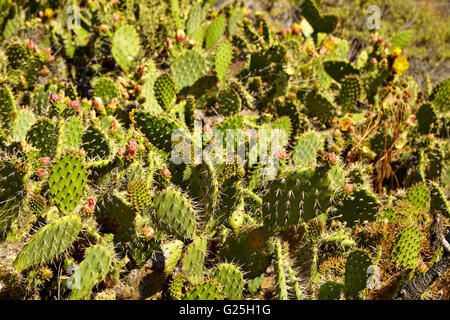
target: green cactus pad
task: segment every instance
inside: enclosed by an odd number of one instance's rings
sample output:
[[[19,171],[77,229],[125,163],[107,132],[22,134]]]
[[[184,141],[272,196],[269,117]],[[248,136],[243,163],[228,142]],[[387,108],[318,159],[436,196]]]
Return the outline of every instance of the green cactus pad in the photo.
[[[173,273],[181,257],[183,251],[184,245],[183,241],[177,240],[171,240],[173,241],[168,241],[164,243],[161,245],[161,249],[163,253],[164,259],[164,272],[165,274],[169,274]]]
[[[425,210],[428,205],[430,201],[430,192],[426,185],[422,183],[420,183],[410,188],[407,193],[406,197],[407,199],[413,206],[422,211]]]
[[[246,275],[246,277],[253,278],[260,275],[266,270],[270,262],[270,257],[266,245],[270,235],[262,228],[250,228],[241,231],[239,236],[228,237],[223,247],[219,253],[219,257],[224,260],[232,261],[241,267],[240,268]]]
[[[28,131],[31,127],[35,121],[35,117],[31,110],[25,109],[19,109],[17,112],[16,117],[10,131],[10,139],[13,141],[18,141],[26,139],[26,135]]]
[[[306,96],[304,103],[310,112],[315,116],[325,121],[329,121],[333,117],[337,110],[336,105],[326,96],[318,91],[312,90]]]
[[[136,110],[132,115],[137,127],[147,138],[154,145],[158,148],[168,153],[172,152],[172,134],[176,131],[182,129],[180,123],[176,120],[166,115],[154,115],[150,113]]]
[[[330,204],[332,191],[330,188],[330,177],[327,171],[323,168],[309,168],[283,173],[277,179],[270,181],[263,197],[263,215],[265,227],[271,232],[275,232],[287,226],[299,224],[303,221],[308,221],[321,213],[326,212]]]
[[[429,101],[433,102],[433,103],[440,111],[444,112],[449,110],[450,100],[450,78],[447,78],[434,87],[434,88],[429,98]]]
[[[365,288],[367,284],[368,275],[367,270],[372,263],[370,256],[365,252],[361,250],[358,250],[351,252],[347,259],[345,267],[345,280],[344,291],[347,296],[351,296],[356,294]]]
[[[179,273],[175,275],[170,283],[169,288],[170,296],[175,300],[181,300],[182,296],[182,290],[184,286],[185,280],[183,273]]]
[[[50,192],[56,205],[61,212],[65,214],[69,214],[73,212],[84,193],[84,190],[87,184],[87,170],[80,156],[71,152],[67,152],[59,158],[53,166],[48,181],[50,188]]]
[[[219,93],[217,98],[219,107],[219,112],[226,117],[229,116],[240,114],[242,106],[241,105],[241,98],[240,98],[238,93],[235,93],[237,92],[230,88],[229,89],[221,90]]]
[[[6,86],[2,86],[0,89],[0,127],[8,129],[16,118],[17,112],[15,100],[13,95],[10,89]]]
[[[93,287],[103,280],[109,272],[111,267],[112,259],[110,251],[102,245],[95,245],[86,249],[86,257],[75,270],[72,276],[74,280],[73,287],[70,296],[70,300],[79,300],[89,296]],[[80,287],[77,287],[78,283]]]
[[[215,57],[215,69],[217,78],[221,81],[223,80],[231,63],[233,56],[233,50],[231,45],[229,41],[225,40],[220,43],[217,49]]]
[[[344,112],[349,112],[355,106],[357,101],[359,100],[362,93],[362,86],[360,78],[356,75],[347,75],[342,79],[341,88],[338,99],[339,100]]]
[[[295,166],[299,168],[306,167],[311,167],[316,165],[316,159],[318,150],[321,145],[321,139],[319,135],[315,131],[311,131],[300,136],[294,148],[292,155],[292,160]]]
[[[95,214],[98,218],[99,224],[102,231],[114,234],[114,240],[118,242],[127,242],[133,239],[135,227],[135,213],[130,204],[116,192],[110,196],[100,199],[97,204],[95,210]]]
[[[42,118],[33,124],[33,125],[28,131],[26,135],[26,141],[39,150],[39,154],[42,156],[49,156],[53,155],[57,142],[56,126],[50,119],[46,118]]]
[[[416,114],[416,116],[418,123],[418,131],[422,134],[428,134],[433,132],[436,131],[437,127],[437,122],[438,116],[436,112],[435,108],[432,104],[428,103],[426,103],[421,106]]]
[[[95,97],[99,97],[101,98],[103,103],[107,104],[114,98],[119,98],[120,94],[119,90],[114,81],[108,78],[102,78],[97,80],[95,84],[93,93]]]
[[[446,197],[444,193],[440,187],[436,183],[432,182],[430,183],[431,197],[430,208],[430,212],[439,211],[440,211],[442,215],[448,218],[450,218],[450,206]]]
[[[339,82],[343,81],[346,76],[351,75],[357,75],[360,73],[359,72],[353,65],[348,62],[344,61],[337,61],[332,60],[328,61],[325,61],[323,64],[325,70],[328,74],[330,76],[336,81]]]
[[[309,23],[313,28],[316,33],[332,33],[338,25],[339,20],[337,16],[331,15],[321,16],[316,4],[313,0],[305,0],[301,6],[302,10],[302,14]]]
[[[349,197],[336,206],[337,211],[336,212],[339,220],[346,222],[349,227],[352,227],[365,221],[375,221],[379,206],[379,201],[375,194],[368,190],[364,188],[360,187],[355,187],[350,197]]]
[[[223,295],[220,286],[215,282],[211,280],[208,280],[191,288],[183,295],[182,300],[223,300]]]
[[[201,25],[201,24],[205,19],[207,15],[208,9],[208,7],[203,5],[202,1],[198,1],[192,8],[189,13],[188,18],[186,22],[186,32],[188,36],[191,36]]]
[[[175,97],[176,88],[175,90],[175,84],[170,75],[166,74],[161,74],[154,82],[153,90],[156,99],[163,110],[169,110],[171,104]]]
[[[417,264],[420,250],[421,240],[422,236],[418,228],[414,226],[409,226],[402,229],[397,235],[393,243],[391,255],[392,255],[392,260],[397,266],[408,269],[414,268]]]
[[[205,60],[199,52],[195,50],[191,49],[185,51],[181,54],[176,57],[171,65],[171,73],[177,88],[179,91],[185,88],[194,85],[196,81],[200,79],[203,75],[206,65]]]
[[[223,15],[219,15],[209,26],[206,33],[205,43],[205,47],[206,49],[210,49],[213,45],[219,41],[226,29],[227,24],[226,17]]]
[[[204,278],[204,265],[207,252],[207,237],[198,237],[189,245],[188,245],[184,256],[182,260],[182,270],[187,280],[194,285],[202,282]]]
[[[79,118],[73,117],[67,120],[63,125],[62,135],[60,133],[59,139],[61,142],[62,147],[62,151],[66,149],[72,150],[76,150],[80,148],[82,142],[83,132],[83,125]]]
[[[34,266],[50,262],[56,257],[66,251],[76,239],[82,227],[81,218],[75,215],[69,215],[54,221],[46,225],[31,238],[17,257],[14,263],[14,267],[19,271],[27,269]]]
[[[9,226],[12,221],[20,213],[20,206],[26,194],[25,189],[25,174],[19,161],[11,159],[0,160],[0,182],[1,180],[0,189],[0,233],[4,231]]]
[[[225,299],[234,300],[239,300],[241,299],[244,287],[244,280],[242,272],[235,265],[228,263],[221,263],[214,268],[211,273],[211,279],[215,280],[221,287]]]
[[[136,31],[132,26],[128,25],[122,25],[114,34],[112,41],[111,53],[117,63],[124,71],[128,71],[132,65],[139,52],[140,48],[140,42],[139,37]]]
[[[145,180],[138,179],[130,183],[128,187],[128,195],[129,199],[135,210],[140,211],[151,206],[151,195],[150,190]]]
[[[343,290],[343,286],[341,283],[333,281],[328,281],[320,286],[319,292],[318,295],[318,300],[340,300]]]
[[[157,194],[154,200],[155,216],[155,220],[159,228],[181,240],[188,238],[194,238],[196,231],[196,214],[189,199],[184,196],[180,191],[170,188],[164,190]]]
[[[106,133],[96,125],[92,125],[87,128],[82,137],[82,146],[86,153],[88,159],[93,160],[99,160],[106,159],[110,157],[112,153],[112,148],[110,139]]]

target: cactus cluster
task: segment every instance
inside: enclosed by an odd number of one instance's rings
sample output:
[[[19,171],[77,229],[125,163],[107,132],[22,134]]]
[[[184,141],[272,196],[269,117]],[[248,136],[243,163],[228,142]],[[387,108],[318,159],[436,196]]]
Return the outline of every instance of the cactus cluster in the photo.
[[[74,29],[66,23],[67,4],[61,1],[5,2],[8,14],[0,13],[1,40],[0,57],[0,298],[81,299],[139,299],[214,300],[267,299],[294,300],[391,299],[411,280],[432,269],[434,263],[447,257],[446,226],[450,224],[449,78],[423,90],[408,71],[408,45],[415,35],[407,29],[388,41],[377,33],[365,40],[367,45],[349,58],[349,42],[333,35],[340,26],[339,17],[326,13],[326,7],[316,0],[302,0],[297,7],[298,18],[291,26],[283,25],[268,13],[249,10],[246,1],[237,0],[218,7],[214,0],[168,1],[72,1],[81,8],[80,24]],[[437,277],[421,297],[450,296],[449,287]],[[34,18],[22,25],[20,12]]]

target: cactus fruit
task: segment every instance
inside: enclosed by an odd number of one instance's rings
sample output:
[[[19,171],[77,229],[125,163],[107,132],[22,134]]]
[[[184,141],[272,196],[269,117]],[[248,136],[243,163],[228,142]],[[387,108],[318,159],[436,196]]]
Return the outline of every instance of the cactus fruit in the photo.
[[[419,230],[414,226],[408,226],[399,231],[394,241],[391,254],[392,254],[392,260],[397,266],[408,269],[413,268],[417,265],[417,261],[420,249],[421,241],[422,236]]]
[[[58,209],[64,214],[71,214],[74,210],[83,195],[87,182],[87,170],[81,156],[72,152],[67,152],[60,157],[52,167],[48,181],[50,188],[50,192]]]
[[[72,244],[76,239],[82,227],[81,218],[75,215],[67,215],[48,224],[36,233],[23,248],[14,262],[14,266],[19,272],[34,266],[43,264],[51,261],[59,255],[65,252]]]

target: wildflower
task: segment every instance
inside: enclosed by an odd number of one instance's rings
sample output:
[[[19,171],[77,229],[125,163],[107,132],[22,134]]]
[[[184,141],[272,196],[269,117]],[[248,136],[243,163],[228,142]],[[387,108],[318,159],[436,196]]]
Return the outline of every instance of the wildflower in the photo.
[[[324,41],[323,43],[323,47],[329,52],[331,52],[335,50],[336,45],[332,38],[330,36],[330,38]]]
[[[406,71],[409,69],[409,63],[406,57],[402,56],[397,56],[399,57],[396,57],[393,64],[393,68],[396,73],[400,75],[401,75]]]

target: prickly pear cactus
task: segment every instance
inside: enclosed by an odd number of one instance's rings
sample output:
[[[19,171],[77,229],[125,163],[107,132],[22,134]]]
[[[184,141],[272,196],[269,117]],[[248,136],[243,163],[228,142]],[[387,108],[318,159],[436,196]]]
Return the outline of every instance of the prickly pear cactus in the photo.
[[[449,136],[449,79],[445,77],[447,23],[429,6],[411,7],[409,1],[383,1],[383,29],[378,31],[374,15],[361,20],[361,1],[340,1],[339,6],[320,0],[283,1],[251,1],[177,0],[75,1],[0,1],[0,299],[145,300],[169,299],[282,300],[381,300],[415,296],[423,300],[449,298],[447,270],[450,177]]]

